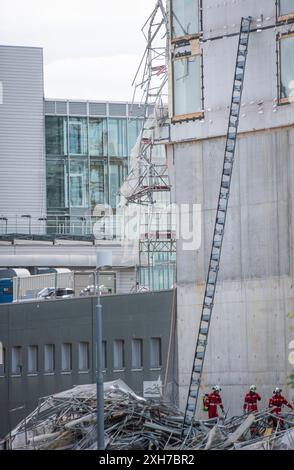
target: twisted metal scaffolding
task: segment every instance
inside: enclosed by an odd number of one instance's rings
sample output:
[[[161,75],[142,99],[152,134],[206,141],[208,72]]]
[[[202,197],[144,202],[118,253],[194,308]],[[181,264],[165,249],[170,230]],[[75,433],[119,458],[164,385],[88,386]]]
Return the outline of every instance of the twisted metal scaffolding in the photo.
[[[157,129],[165,123],[167,116],[167,102],[168,58],[168,28],[167,15],[162,0],[158,0],[153,11],[143,26],[142,31],[146,41],[146,48],[132,83],[134,87],[133,104],[139,102],[144,110],[143,126],[136,145],[131,153],[130,170],[128,176],[120,190],[120,194],[124,204],[140,204],[147,205],[155,203],[154,192],[170,191],[166,160],[154,142]]]
[[[105,440],[106,450],[250,450],[294,450],[294,413],[284,413],[278,416],[272,413],[270,409],[231,418],[216,418],[205,420],[193,420],[183,441],[181,437],[184,416],[178,408],[166,402],[146,399],[138,395],[121,380],[104,383],[104,404]],[[40,399],[37,408],[11,431],[0,444],[0,448],[10,450],[96,450],[97,416],[95,384],[86,384]]]

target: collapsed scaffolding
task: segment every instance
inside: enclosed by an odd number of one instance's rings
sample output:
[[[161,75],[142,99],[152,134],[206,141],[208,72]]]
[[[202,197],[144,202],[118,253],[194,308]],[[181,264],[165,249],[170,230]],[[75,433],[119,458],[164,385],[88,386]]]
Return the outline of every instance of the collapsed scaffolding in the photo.
[[[162,222],[166,209],[170,204],[170,194],[171,188],[168,170],[167,158],[164,145],[160,136],[164,126],[169,130],[167,101],[168,97],[167,89],[168,79],[168,51],[169,45],[168,22],[167,14],[162,0],[158,0],[153,11],[141,29],[146,41],[146,48],[132,84],[134,88],[133,103],[139,102],[144,110],[144,116],[142,130],[131,153],[129,174],[120,189],[120,206],[140,205],[139,266],[137,280],[138,285],[143,285],[150,289],[159,288],[169,288],[174,284],[175,262],[175,232],[173,220]],[[154,279],[159,279],[159,285]],[[158,271],[157,275],[154,270]]]
[[[158,0],[153,11],[141,29],[147,44],[142,58],[132,84],[134,86],[133,105],[137,100],[144,109],[144,117],[142,129],[137,142],[131,154],[130,169],[128,176],[120,190],[120,194],[127,204],[154,204],[154,192],[163,191],[170,191],[169,181],[166,162],[155,144],[155,138],[160,126],[164,125],[167,117],[167,107],[164,102],[168,97],[166,92],[168,76],[167,70],[168,48],[167,16],[162,1]]]
[[[184,415],[174,406],[161,401],[140,397],[121,380],[104,383],[104,402],[105,444],[106,450],[216,450],[265,450],[294,450],[294,428],[293,413],[282,414],[277,426],[273,426],[273,421],[278,419],[269,409],[247,415],[233,417],[229,419],[224,418],[192,421],[184,441],[181,437]],[[92,450],[97,449],[97,419],[96,384],[78,385],[69,390],[41,399],[36,409],[11,431],[1,443],[2,448],[9,450]]]

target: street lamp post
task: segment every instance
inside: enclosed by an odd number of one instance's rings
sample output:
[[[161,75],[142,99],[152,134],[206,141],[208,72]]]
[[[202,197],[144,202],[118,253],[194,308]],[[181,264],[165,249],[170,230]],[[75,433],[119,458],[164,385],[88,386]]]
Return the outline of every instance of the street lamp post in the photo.
[[[100,299],[99,278],[99,271],[102,267],[106,269],[112,266],[112,252],[103,252],[98,252],[96,255],[96,274],[95,291],[98,287],[96,311],[96,390],[97,398],[96,396],[97,404],[97,450],[105,450],[104,433],[104,398],[103,375],[103,367],[102,358],[103,354],[102,341],[102,307]]]

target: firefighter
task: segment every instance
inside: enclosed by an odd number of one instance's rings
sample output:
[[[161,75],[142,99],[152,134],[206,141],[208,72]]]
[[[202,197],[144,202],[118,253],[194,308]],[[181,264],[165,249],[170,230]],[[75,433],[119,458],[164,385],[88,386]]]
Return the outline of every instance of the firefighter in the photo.
[[[257,412],[258,410],[257,401],[261,401],[261,396],[256,392],[256,388],[257,389],[255,385],[251,385],[248,393],[245,395],[243,409],[244,413],[248,412],[249,413]]]
[[[278,417],[281,414],[282,408],[284,405],[290,408],[291,409],[293,409],[293,407],[286,399],[282,394],[282,389],[278,388],[277,386],[273,392],[273,396],[270,398],[269,403],[269,409],[270,407],[272,413]],[[284,425],[284,420],[281,418],[275,419],[277,418],[272,417],[273,425],[276,427],[279,421],[282,428]]]
[[[204,404],[208,411],[208,417],[209,419],[218,417],[218,413],[217,409],[218,405],[219,405],[222,411],[223,412],[224,412],[224,408],[222,402],[222,400],[220,394],[221,388],[217,385],[216,385],[212,387],[212,393],[209,394],[205,396],[205,399]]]

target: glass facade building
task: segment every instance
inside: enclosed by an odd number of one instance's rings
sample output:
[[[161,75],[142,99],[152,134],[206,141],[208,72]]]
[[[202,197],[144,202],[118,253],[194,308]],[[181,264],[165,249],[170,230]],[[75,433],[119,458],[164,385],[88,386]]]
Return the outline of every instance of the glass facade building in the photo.
[[[97,219],[93,214],[95,207],[100,204],[110,206],[115,214],[119,189],[128,172],[130,152],[135,143],[143,124],[144,109],[139,106],[126,103],[55,101],[45,100],[46,165],[47,195],[47,217],[48,231],[67,234],[92,234],[93,226]]]

